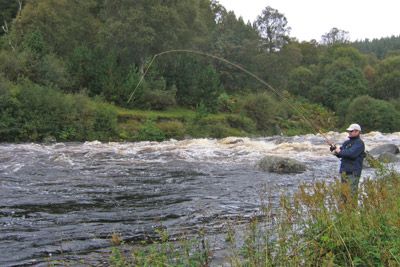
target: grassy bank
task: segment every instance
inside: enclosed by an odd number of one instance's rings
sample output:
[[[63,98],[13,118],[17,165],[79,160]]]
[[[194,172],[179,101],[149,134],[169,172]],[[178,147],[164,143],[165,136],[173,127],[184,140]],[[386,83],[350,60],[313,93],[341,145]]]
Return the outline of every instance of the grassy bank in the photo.
[[[278,211],[272,208],[272,204],[267,198],[262,204],[263,217],[254,218],[247,226],[244,232],[234,227],[226,227],[226,239],[229,255],[224,261],[232,266],[400,266],[400,174],[380,167],[377,172],[377,179],[368,179],[362,183],[358,201],[354,201],[349,194],[349,188],[337,181],[331,184],[320,183],[300,186],[296,194],[290,197],[282,195]],[[113,266],[208,266],[212,260],[212,251],[207,246],[207,239],[201,236],[197,239],[190,241],[186,239],[173,243],[169,242],[166,233],[160,233],[160,239],[150,246],[133,248],[128,252],[123,252],[116,245],[108,262]]]
[[[189,110],[180,108],[181,109],[173,109],[165,111],[149,111],[137,110],[117,109],[118,119],[118,127],[121,139],[132,141],[160,141],[172,138],[177,139],[181,139],[189,137],[198,138],[210,137],[213,138],[220,138],[228,136],[251,136],[257,134],[255,123],[249,118],[239,114],[229,114],[225,113],[211,114],[206,112]]]

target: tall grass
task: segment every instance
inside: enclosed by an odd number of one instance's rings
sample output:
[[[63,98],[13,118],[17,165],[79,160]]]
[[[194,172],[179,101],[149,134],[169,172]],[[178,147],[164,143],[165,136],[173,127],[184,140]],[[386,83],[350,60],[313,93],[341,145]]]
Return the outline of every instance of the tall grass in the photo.
[[[112,249],[109,262],[111,266],[119,267],[128,266],[132,266],[151,267],[155,266],[159,267],[174,266],[209,266],[210,252],[209,247],[204,235],[200,234],[198,238],[193,238],[181,237],[178,241],[170,242],[170,238],[168,234],[165,230],[158,230],[159,239],[155,240],[149,245],[138,247],[130,251],[124,251],[118,247],[121,243],[120,238],[115,236],[115,233],[112,237],[113,244],[116,245]]]
[[[278,209],[269,198],[264,199],[261,206],[262,216],[257,216],[248,223],[243,232],[243,227],[227,227],[227,249],[229,256],[224,260],[230,266],[385,266],[400,266],[400,175],[394,171],[380,167],[377,172],[377,179],[367,179],[361,184],[358,196],[352,196],[348,186],[337,181],[329,184],[322,182],[301,185],[293,196],[281,195]],[[134,249],[129,262],[125,259],[122,265],[111,263],[115,266],[208,266],[211,255],[210,251],[203,249],[201,245],[193,243],[186,243],[182,245],[173,245],[164,238],[163,242],[147,247]],[[118,249],[114,249],[114,255],[118,255]],[[200,254],[204,257],[195,257]]]

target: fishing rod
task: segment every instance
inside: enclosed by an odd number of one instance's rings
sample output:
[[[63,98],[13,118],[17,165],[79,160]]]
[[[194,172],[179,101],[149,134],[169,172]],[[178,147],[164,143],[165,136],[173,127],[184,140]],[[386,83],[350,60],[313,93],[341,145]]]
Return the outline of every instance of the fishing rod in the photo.
[[[296,106],[289,102],[288,98],[280,92],[265,81],[256,75],[245,68],[224,58],[211,54],[199,51],[186,49],[174,49],[170,50],[164,51],[154,55],[146,68],[137,85],[130,95],[127,104],[131,101],[135,93],[142,83],[150,68],[157,58],[163,55],[174,53],[183,53],[194,54],[203,56],[208,57],[220,61],[236,68],[252,77],[264,85],[272,91],[279,97],[289,106],[298,113],[301,117],[312,129],[320,134],[324,138],[326,142],[330,147],[332,152],[336,147],[319,128],[312,122],[304,116],[305,110],[300,106]]]

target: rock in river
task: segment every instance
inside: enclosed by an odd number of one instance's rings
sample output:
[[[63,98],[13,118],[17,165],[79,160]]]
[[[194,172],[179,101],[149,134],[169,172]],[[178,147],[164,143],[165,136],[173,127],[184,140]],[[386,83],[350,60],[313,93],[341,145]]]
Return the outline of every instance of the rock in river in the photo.
[[[376,147],[370,150],[369,153],[375,156],[378,156],[385,153],[396,154],[397,154],[400,152],[398,146],[397,146],[393,144],[385,144]]]
[[[383,153],[378,156],[378,160],[382,162],[387,163],[399,162],[400,160],[400,158],[394,154],[386,152]]]
[[[258,162],[257,167],[264,171],[279,173],[301,173],[305,171],[306,170],[306,166],[302,163],[296,160],[287,158],[272,156],[266,156]]]

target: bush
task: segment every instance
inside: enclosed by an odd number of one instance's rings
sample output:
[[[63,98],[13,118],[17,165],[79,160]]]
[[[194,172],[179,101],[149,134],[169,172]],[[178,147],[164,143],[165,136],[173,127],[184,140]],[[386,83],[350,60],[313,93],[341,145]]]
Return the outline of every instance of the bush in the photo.
[[[310,93],[310,99],[317,103],[321,103],[325,106],[335,111],[338,109],[337,104],[344,99],[348,98],[352,99],[360,95],[367,94],[368,92],[368,83],[363,74],[361,69],[348,67],[345,63],[337,61],[328,68],[327,74],[318,86],[313,87]]]
[[[140,98],[135,101],[139,107],[147,109],[156,110],[164,110],[168,108],[172,107],[176,105],[175,94],[176,96],[176,90],[152,90],[146,89],[148,90],[144,90]]]
[[[186,131],[185,127],[182,122],[174,120],[172,121],[168,121],[157,123],[157,127],[165,134],[165,138],[169,139],[170,138],[179,139],[183,139]]]
[[[195,119],[190,128],[189,133],[194,137],[204,137],[221,138],[229,136],[242,136],[246,134],[245,132],[238,129],[232,128],[228,123],[226,117],[217,116],[206,116],[201,118]]]
[[[246,117],[243,115],[238,115],[234,114],[236,115],[227,115],[226,118],[228,124],[233,128],[240,129],[245,131],[249,133],[254,133],[256,130],[256,126],[255,122],[250,119],[251,118]]]
[[[6,78],[11,81],[16,81],[22,76],[27,76],[26,74],[27,70],[26,68],[27,62],[32,62],[29,57],[29,54],[24,52],[18,53],[14,53],[10,51],[2,50],[0,50],[0,73],[4,74],[5,78]]]
[[[306,97],[308,97],[310,89],[312,88],[313,84],[315,84],[315,74],[309,69],[305,67],[301,66],[296,68],[290,72],[288,80],[288,90],[292,93],[296,95],[300,95]]]
[[[142,126],[139,130],[136,139],[139,141],[162,141],[166,139],[166,135],[165,134],[161,129],[157,127],[153,120],[147,120]]]
[[[91,139],[103,140],[107,140],[117,135],[117,114],[114,108],[100,103],[96,103],[96,104],[93,116],[93,134]]]
[[[233,112],[237,111],[239,107],[238,101],[235,96],[231,96],[225,93],[222,93],[218,98],[218,102],[217,104],[219,113],[220,112]]]
[[[257,129],[263,133],[274,134],[277,123],[277,117],[279,113],[279,103],[269,95],[263,93],[258,94],[253,94],[248,96],[244,99],[242,108],[247,117],[253,120],[256,124]]]
[[[364,131],[371,131],[376,130],[384,132],[392,132],[400,130],[400,112],[395,109],[393,105],[386,101],[382,100],[378,100],[368,96],[360,96],[353,100],[347,109],[346,124],[357,122],[361,125]]]
[[[319,104],[315,104],[304,100],[300,100],[294,99],[288,96],[286,101],[282,105],[286,113],[280,116],[279,126],[284,133],[288,135],[296,135],[310,133],[310,132],[315,133],[322,131],[330,130],[336,127],[337,123],[337,119],[334,113],[330,111],[326,108]]]
[[[19,130],[19,126],[18,119],[20,115],[20,103],[16,98],[12,91],[12,84],[4,79],[0,75],[0,141],[14,141],[14,139]]]
[[[1,126],[0,141],[41,141],[51,136],[61,141],[92,140],[96,139],[101,140],[108,140],[116,136],[117,120],[116,112],[110,107],[100,103],[91,101],[86,97],[82,95],[66,95],[56,90],[34,84],[28,81],[24,81],[17,85],[0,82],[0,96],[1,100],[0,109]]]
[[[194,108],[202,102],[206,105],[207,109],[213,112],[217,110],[218,104],[218,97],[221,93],[222,89],[218,74],[213,66],[204,63],[200,60],[189,56],[182,56],[177,58],[176,76],[175,79],[177,90],[177,102],[181,105]]]

